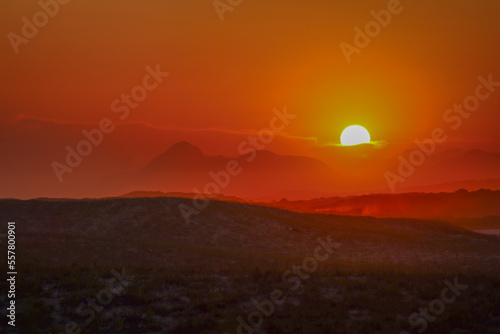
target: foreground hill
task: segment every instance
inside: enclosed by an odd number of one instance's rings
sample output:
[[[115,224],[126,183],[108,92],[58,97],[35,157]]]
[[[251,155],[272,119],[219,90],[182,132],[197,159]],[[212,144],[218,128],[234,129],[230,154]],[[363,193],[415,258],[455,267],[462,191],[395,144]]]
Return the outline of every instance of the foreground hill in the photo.
[[[463,189],[448,193],[423,193],[379,194],[327,197],[321,197],[308,200],[288,200],[284,197],[281,201],[255,202],[232,196],[219,195],[211,195],[215,200],[228,202],[247,203],[278,208],[296,212],[359,216],[372,216],[380,218],[406,218],[442,220],[472,231],[481,230],[500,230],[500,191],[483,189],[471,192]],[[200,194],[190,193],[172,193],[140,191],[123,194],[122,198],[162,197],[197,198]]]
[[[295,213],[272,208],[236,203],[213,201],[196,216],[192,215],[188,224],[181,214],[179,205],[193,206],[192,200],[177,198],[136,198],[130,199],[52,201],[36,200],[25,201],[11,200],[0,200],[0,216],[4,221],[16,219],[20,252],[25,252],[24,261],[35,265],[42,261],[51,266],[100,263],[107,266],[126,259],[127,265],[187,268],[203,265],[214,268],[227,268],[244,264],[249,267],[251,259],[272,263],[277,257],[292,258],[298,254],[305,254],[315,248],[316,238],[329,236],[342,246],[338,252],[337,260],[352,265],[367,263],[386,266],[399,265],[437,270],[450,267],[459,269],[476,268],[482,272],[492,272],[500,269],[488,265],[490,257],[500,253],[498,240],[491,237],[481,236],[444,222],[407,219],[380,219],[369,217],[354,217]],[[458,252],[462,255],[459,263],[455,260]],[[172,258],[165,262],[166,253]],[[203,258],[201,264],[193,260]]]
[[[408,219],[386,219],[295,213],[274,208],[218,201],[211,202],[187,223],[179,211],[179,205],[192,206],[192,200],[184,198],[124,198],[99,200],[0,200],[0,221],[16,221],[18,286],[17,302],[21,310],[18,321],[28,333],[60,333],[71,320],[89,332],[98,333],[387,333],[414,329],[408,319],[415,312],[440,296],[445,280],[462,283],[468,287],[453,305],[447,305],[447,313],[429,325],[428,333],[468,333],[488,333],[500,328],[498,301],[500,296],[500,239],[495,236],[479,235],[445,222]],[[100,293],[113,278],[113,269],[130,276],[130,284],[93,318],[82,316],[79,306]],[[255,301],[267,300],[276,287],[282,290],[286,298],[261,325],[245,332],[237,329],[255,309]],[[327,243],[331,255],[303,278],[284,279],[295,267],[316,256],[316,247]],[[296,291],[290,283],[299,281],[300,287]],[[6,289],[6,283],[1,283],[2,292]],[[4,224],[0,233],[6,233]],[[3,257],[0,265],[6,265]]]

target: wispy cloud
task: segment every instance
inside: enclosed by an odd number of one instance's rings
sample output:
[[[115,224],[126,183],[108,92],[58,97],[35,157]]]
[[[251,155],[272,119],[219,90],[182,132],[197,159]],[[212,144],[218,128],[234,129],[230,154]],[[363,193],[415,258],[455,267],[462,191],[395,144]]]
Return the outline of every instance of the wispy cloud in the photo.
[[[369,143],[357,145],[354,146],[359,146],[363,145],[367,146],[371,146],[376,149],[385,147],[388,144],[387,141],[383,140],[379,140],[375,141],[370,141],[370,143]],[[340,143],[336,143],[328,142],[321,145],[323,147],[332,147],[330,146],[337,147],[343,147],[345,146]]]
[[[257,135],[260,129],[233,129],[217,127],[211,127],[193,128],[181,126],[173,124],[169,125],[158,125],[147,122],[134,121],[132,122],[120,122],[115,125],[118,126],[138,126],[163,131],[176,131],[190,133],[214,132],[219,133],[237,135]],[[58,125],[92,126],[98,126],[99,122],[91,122],[68,120],[31,116],[23,114],[18,114],[6,122],[17,124],[35,124]],[[306,141],[316,143],[319,141],[316,137],[309,136],[298,136],[283,132],[275,135],[285,138]]]

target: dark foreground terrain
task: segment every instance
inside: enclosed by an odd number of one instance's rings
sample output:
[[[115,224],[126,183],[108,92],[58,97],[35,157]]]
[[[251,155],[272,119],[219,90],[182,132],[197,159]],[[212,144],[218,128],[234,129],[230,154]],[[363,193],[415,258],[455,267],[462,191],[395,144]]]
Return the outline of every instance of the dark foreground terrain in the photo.
[[[500,237],[493,235],[483,235],[440,221],[303,214],[244,204],[213,201],[187,224],[179,210],[179,204],[192,205],[192,200],[176,198],[135,198],[96,200],[0,200],[1,250],[6,255],[7,221],[16,221],[16,307],[16,325],[21,333],[344,333],[500,333]],[[7,329],[5,318],[8,286],[2,278],[0,302],[2,306],[1,333]],[[7,268],[5,255],[0,260],[1,268]]]

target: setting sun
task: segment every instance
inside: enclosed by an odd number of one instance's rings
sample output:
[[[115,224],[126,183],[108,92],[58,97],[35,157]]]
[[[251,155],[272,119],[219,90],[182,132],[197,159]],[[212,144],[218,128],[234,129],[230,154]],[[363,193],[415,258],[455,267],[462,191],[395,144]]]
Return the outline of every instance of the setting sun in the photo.
[[[350,146],[368,143],[370,143],[370,135],[368,131],[364,127],[357,125],[353,125],[346,128],[342,133],[340,138],[342,146]]]

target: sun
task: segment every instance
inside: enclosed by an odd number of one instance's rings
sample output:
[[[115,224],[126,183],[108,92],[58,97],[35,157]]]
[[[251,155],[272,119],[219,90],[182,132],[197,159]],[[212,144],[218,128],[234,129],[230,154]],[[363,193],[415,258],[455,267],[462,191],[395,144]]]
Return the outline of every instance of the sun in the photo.
[[[350,146],[368,143],[370,143],[371,138],[369,133],[364,127],[357,125],[353,125],[344,129],[341,135],[340,139],[342,146]]]

